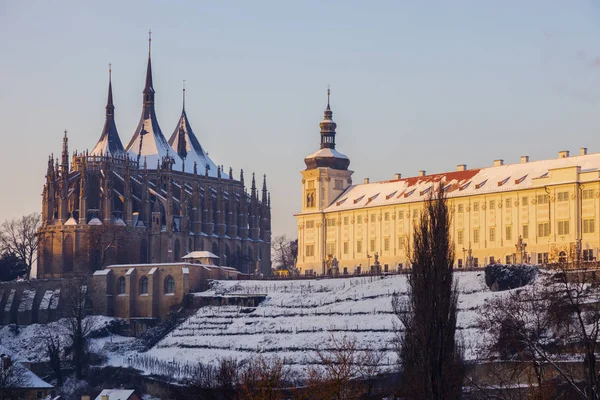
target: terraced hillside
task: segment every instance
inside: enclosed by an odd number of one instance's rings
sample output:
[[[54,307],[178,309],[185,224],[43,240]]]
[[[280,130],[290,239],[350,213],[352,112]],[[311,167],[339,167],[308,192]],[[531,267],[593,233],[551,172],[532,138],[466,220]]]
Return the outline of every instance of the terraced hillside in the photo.
[[[383,277],[362,277],[341,279],[280,281],[215,281],[210,291],[195,294],[202,297],[222,296],[234,298],[241,295],[266,294],[266,300],[254,308],[235,306],[205,306],[165,337],[143,357],[161,361],[168,364],[193,365],[199,362],[212,364],[222,357],[234,357],[240,360],[259,353],[269,356],[276,355],[295,370],[302,372],[307,365],[315,362],[315,348],[327,348],[331,336],[355,338],[361,348],[379,349],[384,353],[382,369],[394,368],[396,357],[392,343],[395,333],[396,318],[392,312],[391,300],[394,292],[406,294],[406,276],[387,276]],[[498,294],[489,291],[485,284],[482,272],[463,272],[455,274],[459,281],[459,333],[465,342],[467,358],[475,358],[481,338],[475,326],[477,315],[476,311],[486,298]],[[126,356],[132,366],[150,371],[151,367],[131,360],[140,356],[131,354]]]

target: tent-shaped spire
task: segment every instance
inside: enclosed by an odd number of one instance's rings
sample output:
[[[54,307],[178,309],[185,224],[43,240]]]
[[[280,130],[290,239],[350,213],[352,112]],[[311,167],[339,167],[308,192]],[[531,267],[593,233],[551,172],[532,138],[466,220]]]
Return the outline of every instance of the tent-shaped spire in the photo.
[[[108,98],[106,108],[106,115],[104,127],[102,133],[98,142],[90,154],[93,156],[99,156],[109,154],[113,155],[124,154],[124,149],[117,130],[114,117],[114,109],[112,89],[112,70],[109,64],[109,79]]]
[[[155,111],[154,102],[154,97],[155,93],[152,82],[151,51],[150,53],[151,38],[149,35],[149,49],[145,88],[143,91],[143,109],[140,121],[133,135],[125,150],[132,156],[137,158],[146,157],[149,166],[159,165],[163,158],[167,156],[173,158],[173,169],[180,169],[182,165],[182,160],[170,147],[159,126]]]
[[[184,159],[185,165],[193,165],[195,162],[198,166],[205,167],[208,165],[208,174],[212,177],[217,177],[218,169],[216,165],[209,157],[199,142],[191,127],[185,108],[185,86],[183,89],[183,106],[181,115],[176,127],[169,140],[170,145],[180,158]],[[222,172],[224,178],[228,175]]]

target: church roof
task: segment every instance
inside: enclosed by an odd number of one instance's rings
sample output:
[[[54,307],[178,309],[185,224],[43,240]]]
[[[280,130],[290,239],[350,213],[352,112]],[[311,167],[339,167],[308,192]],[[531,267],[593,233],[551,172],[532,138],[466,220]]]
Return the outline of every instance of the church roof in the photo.
[[[368,183],[350,186],[331,204],[323,211],[332,212],[380,206],[419,202],[426,200],[432,188],[436,185],[442,183],[448,198],[454,198],[527,189],[543,185],[543,180],[549,176],[549,171],[562,168],[579,167],[582,172],[594,172],[600,175],[600,153],[553,159],[494,166],[478,169],[463,170],[378,182]]]
[[[164,157],[169,156],[174,160],[173,165],[173,170],[181,170],[182,164],[182,160],[174,150],[169,145],[161,130],[155,113],[154,100],[155,91],[153,87],[151,59],[149,52],[146,78],[146,82],[143,94],[143,108],[141,117],[138,125],[125,150],[134,158],[140,157],[141,162],[144,158],[149,169],[155,168],[162,161]]]
[[[217,177],[217,166],[209,157],[199,142],[190,124],[184,107],[180,118],[174,131],[169,140],[169,143],[172,148],[183,160],[185,164],[185,170],[189,172],[193,170],[194,163],[196,163],[199,173],[204,173],[207,165],[208,167],[208,175],[212,177]],[[221,176],[225,178],[228,176],[222,172]]]
[[[114,115],[114,109],[111,76],[111,71],[109,68],[109,84],[105,123],[99,140],[91,153],[92,156],[99,156],[109,154],[113,155],[124,154],[125,152],[116,127]]]

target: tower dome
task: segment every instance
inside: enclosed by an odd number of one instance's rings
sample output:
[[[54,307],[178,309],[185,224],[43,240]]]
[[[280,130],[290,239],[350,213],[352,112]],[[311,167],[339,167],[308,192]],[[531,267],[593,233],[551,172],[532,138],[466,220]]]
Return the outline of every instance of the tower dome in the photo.
[[[324,115],[324,119],[320,122],[321,138],[320,149],[316,152],[306,157],[305,162],[307,169],[315,169],[321,167],[325,167],[340,170],[347,170],[349,166],[350,162],[349,158],[335,149],[335,140],[337,124],[333,121],[332,117],[333,113],[330,107],[330,90],[328,89],[327,93],[328,99],[327,106]]]

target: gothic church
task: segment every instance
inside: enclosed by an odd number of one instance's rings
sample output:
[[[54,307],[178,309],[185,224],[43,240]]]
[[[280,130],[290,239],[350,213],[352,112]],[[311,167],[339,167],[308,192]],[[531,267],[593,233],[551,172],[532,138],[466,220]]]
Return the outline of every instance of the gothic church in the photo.
[[[243,169],[236,180],[230,167],[227,174],[211,160],[193,132],[185,110],[185,96],[181,115],[169,140],[163,135],[156,116],[151,59],[149,50],[141,119],[127,146],[123,145],[116,128],[111,78],[109,82],[105,124],[98,142],[91,152],[73,153],[70,160],[66,131],[63,141],[61,159],[49,157],[43,194],[41,238],[37,278],[84,276],[111,264],[179,262],[186,253],[196,250],[208,250],[220,257],[220,264],[234,267],[243,273],[270,274],[270,251],[271,229],[270,196],[264,177],[260,193],[253,173],[250,194],[245,187]]]

